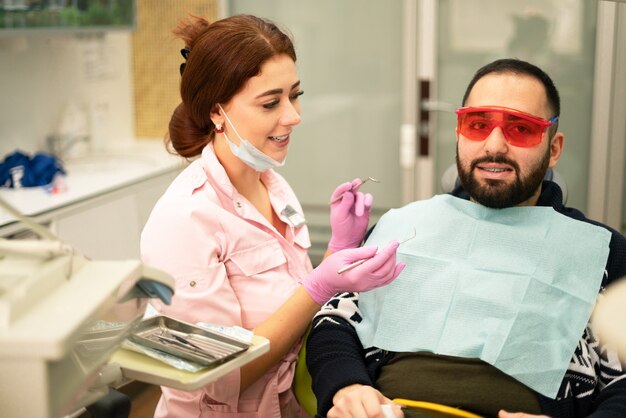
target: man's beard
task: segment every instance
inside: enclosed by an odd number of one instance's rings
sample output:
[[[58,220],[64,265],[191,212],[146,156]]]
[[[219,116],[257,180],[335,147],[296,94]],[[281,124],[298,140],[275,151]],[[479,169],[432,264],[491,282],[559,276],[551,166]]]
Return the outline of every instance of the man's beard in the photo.
[[[458,145],[457,146],[456,162],[460,180],[464,188],[470,195],[473,200],[485,206],[493,208],[504,208],[516,206],[526,201],[532,197],[541,185],[541,184],[549,165],[550,155],[550,148],[541,160],[531,168],[530,174],[526,177],[522,179],[520,176],[520,169],[518,164],[501,154],[498,154],[492,157],[487,156],[472,161],[469,170],[465,171],[459,160]],[[510,184],[500,180],[486,179],[484,185],[480,184],[474,174],[474,170],[480,163],[504,163],[509,165],[514,169],[516,179]]]

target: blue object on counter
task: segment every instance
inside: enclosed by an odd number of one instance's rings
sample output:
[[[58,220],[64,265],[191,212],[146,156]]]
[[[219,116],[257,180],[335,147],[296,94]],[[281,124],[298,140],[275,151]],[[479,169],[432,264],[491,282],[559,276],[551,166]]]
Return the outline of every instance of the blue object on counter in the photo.
[[[53,155],[41,152],[37,153],[32,157],[20,151],[16,151],[8,155],[0,165],[0,187],[12,188],[33,187],[48,185],[52,182],[56,174],[65,174],[65,171],[60,160]]]
[[[150,279],[142,278],[137,282],[135,286],[144,294],[150,298],[158,298],[167,305],[170,305],[173,294],[173,290],[169,287],[159,282]]]

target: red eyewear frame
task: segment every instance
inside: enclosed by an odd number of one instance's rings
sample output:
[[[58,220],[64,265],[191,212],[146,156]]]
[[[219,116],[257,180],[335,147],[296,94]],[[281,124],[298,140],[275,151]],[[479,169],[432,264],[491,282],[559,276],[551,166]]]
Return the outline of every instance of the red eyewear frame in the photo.
[[[519,147],[530,147],[540,144],[545,130],[558,120],[558,115],[548,120],[511,108],[496,106],[487,106],[485,107],[463,107],[456,110],[457,118],[457,129],[460,134],[473,141],[484,141],[496,127],[500,127],[507,142],[512,145]]]

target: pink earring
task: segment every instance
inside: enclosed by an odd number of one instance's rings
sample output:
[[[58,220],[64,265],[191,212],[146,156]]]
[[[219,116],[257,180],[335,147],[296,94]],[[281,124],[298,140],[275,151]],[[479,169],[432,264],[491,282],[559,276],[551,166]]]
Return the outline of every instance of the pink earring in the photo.
[[[223,133],[224,131],[224,129],[221,123],[216,123],[215,125],[214,132],[217,133]]]

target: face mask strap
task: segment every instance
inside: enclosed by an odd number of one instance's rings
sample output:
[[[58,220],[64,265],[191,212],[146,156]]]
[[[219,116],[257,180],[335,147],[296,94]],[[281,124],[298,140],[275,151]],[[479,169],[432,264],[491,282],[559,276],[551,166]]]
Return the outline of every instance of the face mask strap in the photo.
[[[223,113],[227,122],[228,122],[235,133],[241,142],[241,136],[236,129],[234,125],[229,118],[227,114],[219,103],[218,102],[218,106]]]
[[[226,132],[222,132],[222,133],[230,148],[232,153],[242,161],[256,171],[263,172],[271,168],[280,167],[284,165],[285,159],[281,162],[276,161],[258,149],[247,140],[240,135],[224,110],[218,102],[219,109],[223,112],[227,122],[228,122],[239,139],[239,145],[234,144],[227,136]]]
[[[227,114],[224,110],[219,103],[217,104],[219,108],[224,115],[227,122],[229,123],[237,137],[239,141],[239,145],[234,144],[228,137],[224,131],[225,130],[225,126],[221,126],[221,132],[224,136],[228,143],[232,144],[234,147],[239,148],[243,147],[246,145],[243,143],[247,142],[238,132],[230,119]],[[250,144],[253,148],[254,148],[254,146]]]

